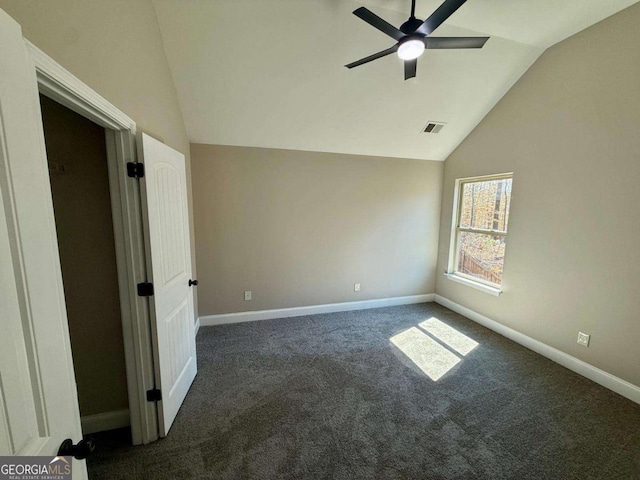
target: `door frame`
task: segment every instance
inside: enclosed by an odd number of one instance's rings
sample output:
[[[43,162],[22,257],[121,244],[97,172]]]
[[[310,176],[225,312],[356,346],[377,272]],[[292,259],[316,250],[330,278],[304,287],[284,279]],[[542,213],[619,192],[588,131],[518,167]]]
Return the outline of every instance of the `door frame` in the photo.
[[[39,92],[106,129],[107,159],[119,288],[132,439],[134,445],[149,443],[158,439],[158,416],[156,404],[147,400],[146,391],[155,388],[155,383],[149,304],[148,299],[137,295],[136,285],[146,281],[147,273],[139,181],[127,176],[127,162],[136,161],[136,123],[130,118],[69,72],[25,38],[26,47],[34,66]]]

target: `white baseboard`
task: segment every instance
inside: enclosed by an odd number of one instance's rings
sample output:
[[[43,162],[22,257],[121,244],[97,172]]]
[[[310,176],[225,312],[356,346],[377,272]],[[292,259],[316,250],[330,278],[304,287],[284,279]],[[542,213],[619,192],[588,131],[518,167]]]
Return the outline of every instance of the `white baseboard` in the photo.
[[[543,356],[635,402],[640,404],[640,387],[614,376],[587,363],[539,341],[488,318],[476,312],[439,295],[435,295],[435,302],[468,318]]]
[[[197,336],[198,333],[201,325],[200,318],[197,318],[196,322],[195,323],[195,335]]]
[[[419,303],[433,302],[435,298],[435,294],[423,294],[418,295],[349,302],[289,308],[256,311],[252,311],[224,314],[201,316],[198,320],[202,326],[211,326],[225,324],[282,318],[293,317],[317,314],[350,311]]]
[[[128,409],[123,410],[114,411],[91,415],[81,417],[82,432],[84,435],[104,431],[125,427],[130,425],[130,414]]]

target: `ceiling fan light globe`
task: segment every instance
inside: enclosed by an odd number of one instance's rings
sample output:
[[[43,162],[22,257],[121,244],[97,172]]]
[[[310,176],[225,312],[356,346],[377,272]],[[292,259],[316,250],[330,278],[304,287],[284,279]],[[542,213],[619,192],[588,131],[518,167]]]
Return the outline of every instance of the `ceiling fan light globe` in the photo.
[[[400,59],[405,60],[412,60],[417,58],[421,56],[425,49],[424,43],[421,40],[414,39],[408,40],[399,45],[397,53]]]

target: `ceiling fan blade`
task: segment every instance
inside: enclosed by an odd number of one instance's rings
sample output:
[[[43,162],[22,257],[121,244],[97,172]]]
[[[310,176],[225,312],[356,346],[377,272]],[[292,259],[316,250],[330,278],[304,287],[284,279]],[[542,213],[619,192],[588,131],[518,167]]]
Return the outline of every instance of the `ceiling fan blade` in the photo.
[[[418,27],[415,33],[420,33],[424,35],[429,35],[445,21],[461,6],[467,1],[465,0],[445,0],[445,2],[428,18],[424,21],[420,27]]]
[[[417,64],[417,59],[412,59],[414,60],[407,60],[404,62],[405,80],[407,80],[416,76]]]
[[[365,7],[360,7],[352,13],[379,30],[398,41],[406,35],[395,27],[376,15]]]
[[[394,53],[398,50],[398,45],[394,45],[394,46],[388,49],[379,52],[346,65],[344,66],[350,69],[388,55]]]
[[[482,48],[489,38],[490,37],[426,37],[423,41],[427,49],[455,49],[478,48]]]

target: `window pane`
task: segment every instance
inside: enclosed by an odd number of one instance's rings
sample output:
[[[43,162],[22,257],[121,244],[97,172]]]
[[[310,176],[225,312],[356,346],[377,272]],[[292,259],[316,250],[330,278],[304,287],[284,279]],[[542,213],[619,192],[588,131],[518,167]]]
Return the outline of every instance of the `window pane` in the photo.
[[[460,227],[468,228],[489,229],[501,231],[507,231],[509,206],[511,198],[512,179],[504,179],[463,183],[462,187]]]
[[[502,281],[503,266],[506,241],[505,236],[467,232],[460,232],[458,239],[458,259],[457,272],[463,273],[492,283],[500,285]]]

